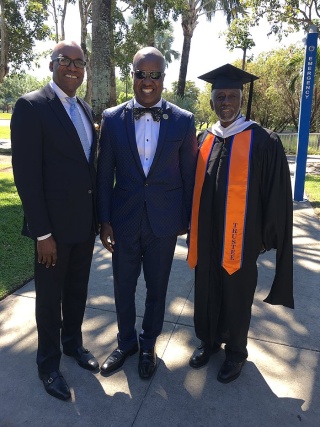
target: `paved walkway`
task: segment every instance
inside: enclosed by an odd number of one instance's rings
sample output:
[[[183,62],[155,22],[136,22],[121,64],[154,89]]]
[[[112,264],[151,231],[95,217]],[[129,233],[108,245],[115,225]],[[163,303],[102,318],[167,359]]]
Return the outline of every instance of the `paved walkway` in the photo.
[[[265,254],[259,258],[259,280],[254,305],[248,345],[249,357],[238,380],[228,384],[220,384],[216,379],[219,368],[224,359],[223,351],[214,355],[207,366],[199,370],[193,370],[188,365],[188,360],[197,342],[193,328],[193,273],[187,268],[185,240],[179,237],[169,286],[164,327],[157,344],[159,364],[152,381],[142,381],[137,373],[138,355],[131,356],[119,371],[107,377],[81,369],[72,358],[62,356],[61,370],[72,390],[72,402],[62,402],[46,394],[38,377],[35,363],[37,340],[34,316],[35,294],[33,280],[0,303],[0,427],[28,426],[33,427],[126,427],[131,426],[182,427],[254,427],[259,426],[286,427],[301,426],[316,427],[320,425],[320,321],[320,223],[307,201],[294,204],[294,246],[295,310],[269,305],[262,301],[268,292],[273,276],[275,251]],[[85,344],[95,355],[101,363],[116,345],[116,326],[110,257],[97,240],[90,279],[88,300],[83,330]],[[137,329],[141,327],[145,289],[141,279],[137,291]]]

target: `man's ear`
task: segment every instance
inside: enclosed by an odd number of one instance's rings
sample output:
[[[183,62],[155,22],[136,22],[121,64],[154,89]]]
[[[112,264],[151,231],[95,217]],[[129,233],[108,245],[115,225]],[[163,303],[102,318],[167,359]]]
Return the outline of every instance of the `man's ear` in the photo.
[[[213,112],[214,110],[214,108],[213,103],[211,98],[210,100],[210,106],[212,110]]]
[[[53,61],[50,61],[49,65],[49,69],[52,73],[53,71]]]

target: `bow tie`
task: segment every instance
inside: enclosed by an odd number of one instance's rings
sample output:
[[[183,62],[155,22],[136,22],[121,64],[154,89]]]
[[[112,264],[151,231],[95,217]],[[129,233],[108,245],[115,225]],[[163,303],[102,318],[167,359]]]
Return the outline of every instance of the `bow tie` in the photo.
[[[152,117],[154,121],[159,122],[163,111],[161,107],[143,108],[139,107],[135,107],[134,109],[133,107],[133,115],[135,120],[137,120],[141,118],[145,113],[151,113]]]

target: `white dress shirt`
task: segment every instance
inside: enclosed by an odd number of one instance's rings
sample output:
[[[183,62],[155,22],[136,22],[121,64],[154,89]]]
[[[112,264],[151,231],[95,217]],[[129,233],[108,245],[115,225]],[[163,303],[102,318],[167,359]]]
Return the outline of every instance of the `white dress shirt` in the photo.
[[[138,151],[143,169],[146,177],[148,174],[154,158],[157,146],[159,134],[160,127],[160,123],[153,120],[151,113],[145,113],[139,120],[135,120],[135,133]],[[141,105],[140,105],[134,98],[134,107],[145,108]],[[152,107],[162,107],[162,98],[158,103]]]

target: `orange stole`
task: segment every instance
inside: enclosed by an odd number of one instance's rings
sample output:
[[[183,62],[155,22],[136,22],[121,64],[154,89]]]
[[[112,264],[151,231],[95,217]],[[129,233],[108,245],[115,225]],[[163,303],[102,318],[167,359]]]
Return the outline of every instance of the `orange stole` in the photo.
[[[190,232],[189,245],[188,258],[187,258],[190,268],[194,268],[197,264],[198,236],[198,219],[199,215],[200,199],[205,176],[207,168],[207,164],[212,149],[215,136],[213,134],[209,133],[203,142],[200,148],[198,155],[194,189],[192,210]]]
[[[236,135],[233,141],[230,156],[228,181],[226,199],[225,224],[224,235],[224,244],[222,258],[222,265],[230,275],[241,268],[245,227],[245,221],[247,202],[248,179],[249,171],[249,165],[251,149],[251,139],[252,131],[248,130]]]
[[[249,165],[251,146],[251,137],[252,131],[248,130],[236,135],[233,140],[230,154],[228,180],[228,184],[226,198],[226,205],[223,254],[222,263],[223,266],[230,275],[241,267],[244,230],[247,196]],[[203,184],[207,168],[207,164],[213,144],[214,139],[214,135],[208,134],[201,147],[199,153],[195,181],[193,200],[189,246],[188,261],[190,268],[194,268],[197,264],[198,240],[198,224],[200,201]]]

